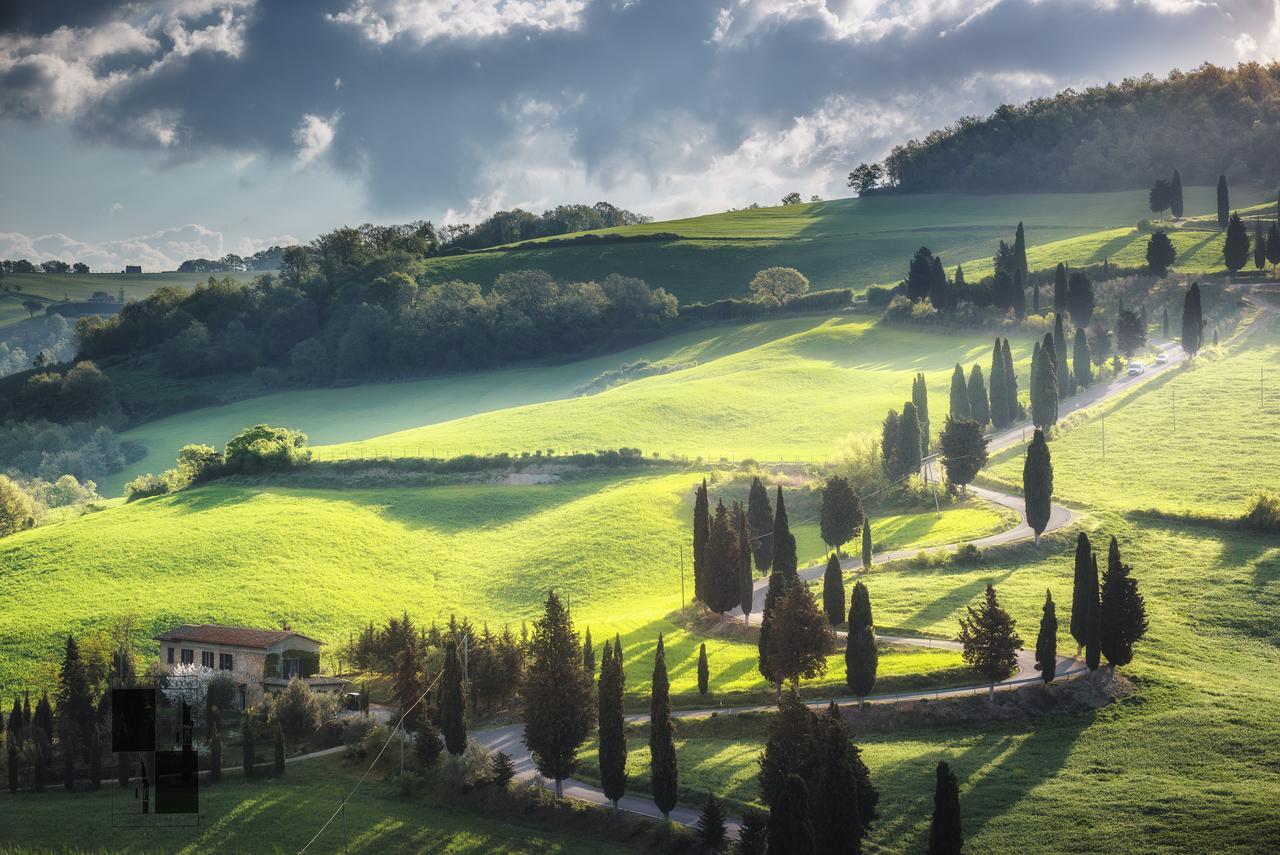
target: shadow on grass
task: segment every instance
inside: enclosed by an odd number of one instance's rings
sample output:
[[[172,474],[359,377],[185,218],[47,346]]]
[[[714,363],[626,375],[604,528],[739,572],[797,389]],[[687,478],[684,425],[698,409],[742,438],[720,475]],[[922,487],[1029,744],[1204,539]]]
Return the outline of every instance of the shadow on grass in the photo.
[[[1014,574],[1014,568],[976,578],[948,591],[945,595],[931,602],[911,616],[898,622],[898,628],[910,632],[921,632],[940,620],[953,615],[958,619],[963,609],[985,591],[988,584],[998,587],[1003,582]],[[930,575],[940,577],[951,575],[972,573],[975,568],[954,566],[947,568],[937,568],[916,572],[920,575]]]

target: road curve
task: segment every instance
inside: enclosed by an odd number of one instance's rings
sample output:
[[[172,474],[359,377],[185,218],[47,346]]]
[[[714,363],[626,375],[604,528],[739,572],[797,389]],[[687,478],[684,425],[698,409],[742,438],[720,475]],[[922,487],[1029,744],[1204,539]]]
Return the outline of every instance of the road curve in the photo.
[[[1153,343],[1167,358],[1167,364],[1151,364],[1143,374],[1133,377],[1123,374],[1104,384],[1097,384],[1059,405],[1060,418],[1140,386],[1175,368],[1186,359],[1186,354],[1172,342]],[[493,752],[504,751],[513,758],[517,779],[533,778],[538,774],[523,740],[523,724],[473,731],[469,737]],[[971,486],[969,492],[994,504],[1014,510],[1020,516],[1017,526],[970,542],[980,548],[1031,539],[1034,535],[1026,520],[1023,497],[985,487]],[[943,698],[975,694],[989,688],[986,684],[940,690],[869,696],[867,703],[885,703],[916,698]],[[988,450],[994,454],[1026,440],[1034,427],[1026,420],[988,437]],[[1005,691],[1042,679],[1034,670],[1034,651],[1018,650],[1018,674],[996,685],[994,690]],[[676,711],[672,714],[675,719],[705,718],[714,715],[774,710],[775,704],[732,707],[714,707]],[[610,804],[599,788],[573,778],[563,781],[564,796],[605,806]],[[887,643],[953,649],[961,649],[959,641],[903,636],[879,635],[878,639]],[[655,818],[663,816],[649,797],[628,795],[619,802],[619,809]],[[954,543],[919,549],[905,549],[876,554],[872,563],[883,563],[925,553],[955,550],[960,544]],[[1058,530],[1072,522],[1076,515],[1068,508],[1054,503],[1045,532]],[[1057,675],[1074,676],[1084,671],[1084,664],[1073,657],[1058,656]],[[701,810],[678,804],[669,819],[687,825],[695,825]],[[752,612],[759,616],[767,589],[767,578],[756,581]],[[825,561],[799,569],[800,579],[813,580],[824,574]],[[851,556],[841,561],[844,569],[861,569],[861,556]],[[832,698],[839,704],[857,703],[857,697],[848,696]],[[627,716],[628,723],[647,721],[648,715]],[[830,699],[806,702],[813,707],[826,706]],[[924,465],[933,472],[934,461],[931,457]],[[740,608],[730,614],[741,620]]]

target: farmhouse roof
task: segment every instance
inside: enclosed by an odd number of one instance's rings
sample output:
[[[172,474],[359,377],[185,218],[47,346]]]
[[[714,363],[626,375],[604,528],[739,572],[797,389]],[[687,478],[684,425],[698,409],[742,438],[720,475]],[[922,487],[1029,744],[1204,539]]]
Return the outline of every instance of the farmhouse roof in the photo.
[[[272,646],[288,638],[299,638],[318,644],[324,644],[320,641],[292,631],[236,627],[206,624],[198,625],[182,624],[155,637],[156,641],[185,641],[197,643],[213,644],[264,649]]]

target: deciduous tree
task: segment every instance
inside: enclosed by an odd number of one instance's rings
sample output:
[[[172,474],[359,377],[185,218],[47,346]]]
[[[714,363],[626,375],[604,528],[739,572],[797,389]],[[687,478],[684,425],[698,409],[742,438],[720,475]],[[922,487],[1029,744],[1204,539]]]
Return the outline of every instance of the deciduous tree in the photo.
[[[963,418],[948,418],[939,439],[942,465],[949,484],[966,488],[988,460],[987,441],[977,420]]]
[[[810,286],[809,280],[796,269],[788,267],[771,267],[758,272],[750,282],[749,286],[757,301],[767,306],[779,306],[793,298],[807,293]]]
[[[862,501],[845,477],[833,474],[828,480],[822,492],[820,514],[820,531],[823,541],[839,553],[840,547],[851,540],[862,522]]]
[[[1132,311],[1127,309],[1120,312],[1117,319],[1116,332],[1116,339],[1117,347],[1129,358],[1146,344],[1146,331],[1139,317]]]
[[[1071,273],[1068,280],[1067,297],[1067,308],[1074,326],[1079,327],[1088,327],[1091,320],[1095,306],[1095,299],[1091,280],[1082,272],[1077,271]]]

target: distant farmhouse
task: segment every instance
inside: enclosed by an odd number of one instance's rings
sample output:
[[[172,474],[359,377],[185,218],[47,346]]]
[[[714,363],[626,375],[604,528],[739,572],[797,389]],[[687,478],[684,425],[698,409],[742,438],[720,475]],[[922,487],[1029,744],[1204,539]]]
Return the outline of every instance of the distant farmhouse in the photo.
[[[170,668],[184,664],[230,672],[237,684],[239,705],[242,709],[260,704],[266,692],[282,692],[293,677],[301,678],[313,691],[343,693],[350,684],[348,680],[320,674],[320,652],[323,642],[288,630],[258,629],[205,624],[199,625],[182,624],[155,637],[160,643],[161,663]]]
[[[142,274],[142,269],[141,265],[126,265],[126,266],[123,272],[125,274]]]

